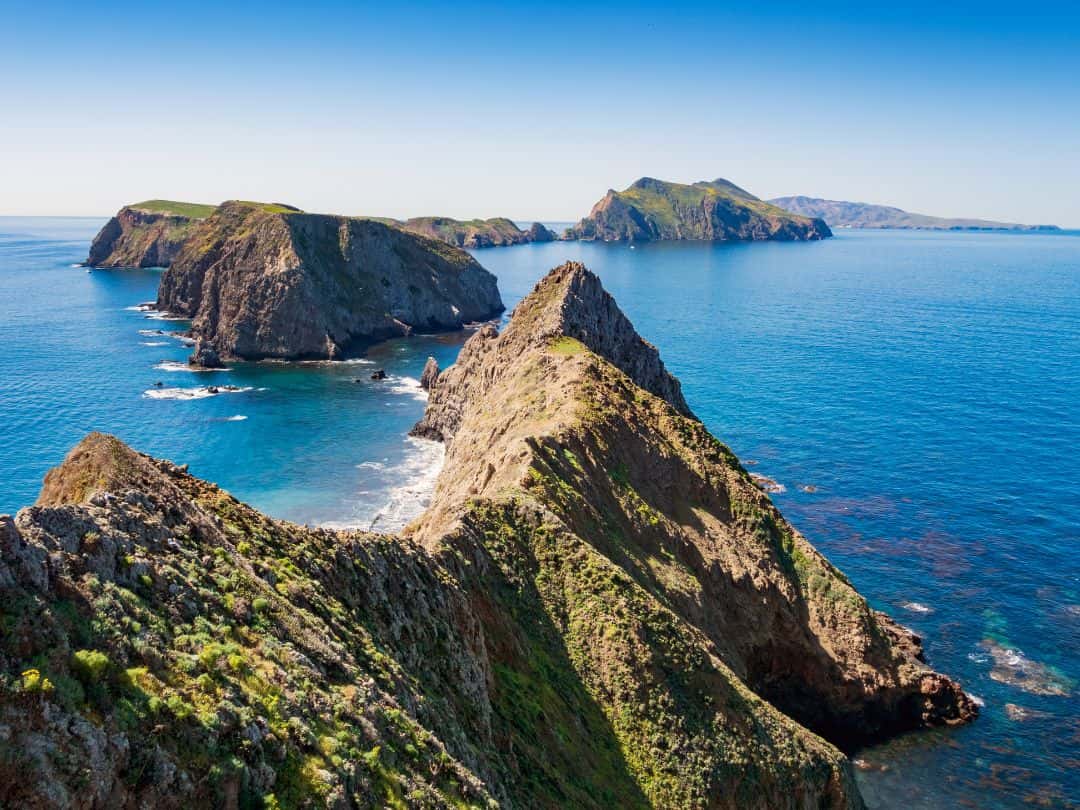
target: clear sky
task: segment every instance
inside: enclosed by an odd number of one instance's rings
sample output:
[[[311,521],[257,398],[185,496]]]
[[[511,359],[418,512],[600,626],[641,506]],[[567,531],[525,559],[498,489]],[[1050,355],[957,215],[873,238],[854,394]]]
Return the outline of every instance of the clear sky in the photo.
[[[400,216],[432,214],[560,220],[580,218],[609,187],[623,188],[642,174],[683,182],[724,176],[762,197],[797,194],[892,204],[922,213],[1080,226],[1080,15],[1075,4],[899,3],[877,11],[867,3],[802,2],[547,4],[340,2],[309,0],[60,3],[0,0],[0,214],[110,214],[124,203],[153,197],[215,202],[230,198],[282,201],[313,211]]]

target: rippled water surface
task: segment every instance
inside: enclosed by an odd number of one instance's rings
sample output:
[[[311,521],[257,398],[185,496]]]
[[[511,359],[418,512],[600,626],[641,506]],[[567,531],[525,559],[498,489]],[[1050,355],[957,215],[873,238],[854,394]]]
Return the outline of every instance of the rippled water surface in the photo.
[[[1073,234],[990,234],[841,231],[835,239],[809,244],[627,246],[563,243],[477,251],[478,260],[498,275],[504,300],[512,307],[547,269],[570,257],[596,270],[643,335],[658,346],[697,414],[751,466],[784,486],[773,498],[788,517],[840,566],[872,603],[923,634],[930,663],[956,676],[985,703],[982,717],[968,728],[908,737],[859,755],[859,781],[872,808],[1074,807],[1080,792],[1080,365],[1080,236]],[[419,512],[441,448],[405,437],[424,406],[416,381],[428,354],[451,363],[465,335],[419,337],[382,344],[359,362],[335,365],[239,364],[226,373],[178,371],[188,350],[171,334],[186,324],[156,320],[133,307],[154,298],[160,271],[94,271],[76,268],[101,220],[0,219],[0,511],[12,511],[34,500],[44,472],[89,430],[109,430],[143,451],[172,458],[271,514],[299,521],[393,528]],[[208,397],[206,385],[241,389]],[[370,381],[374,368],[385,368],[389,381]]]

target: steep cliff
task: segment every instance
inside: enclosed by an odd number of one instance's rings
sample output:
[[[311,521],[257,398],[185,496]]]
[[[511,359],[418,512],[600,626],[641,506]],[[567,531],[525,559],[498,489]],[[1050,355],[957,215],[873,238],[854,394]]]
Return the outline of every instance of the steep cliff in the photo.
[[[518,308],[502,335],[486,328],[468,341],[457,364],[427,375],[433,391],[424,424],[437,425],[449,447],[431,509],[399,537],[310,529],[269,519],[171,464],[135,453],[113,437],[90,435],[47,478],[38,504],[0,522],[0,804],[30,807],[178,807],[861,808],[848,761],[828,739],[841,745],[973,717],[974,707],[954,683],[924,666],[915,637],[866,605],[841,574],[787,524],[727,449],[692,418],[675,380],[586,269],[568,264],[552,272]]]
[[[455,329],[471,321],[488,320],[503,309],[494,277],[462,250],[367,219],[299,213],[273,206],[228,201],[219,207],[188,239],[160,282],[158,308],[191,318],[193,335],[222,358],[335,358],[367,342],[410,333],[412,329]]]
[[[611,190],[593,208],[589,215],[566,233],[570,239],[613,241],[701,240],[727,241],[776,240],[812,240],[832,236],[824,221],[799,216],[762,201],[726,180],[703,181],[688,185],[642,177],[623,192]]]
[[[165,267],[170,264],[195,226],[214,212],[214,206],[161,200],[152,200],[124,207],[105,225],[92,242],[86,264],[92,267]]]

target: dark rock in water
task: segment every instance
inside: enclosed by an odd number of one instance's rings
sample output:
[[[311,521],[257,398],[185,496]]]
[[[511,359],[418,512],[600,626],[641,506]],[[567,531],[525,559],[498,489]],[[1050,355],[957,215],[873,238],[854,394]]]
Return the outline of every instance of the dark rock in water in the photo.
[[[210,369],[219,369],[225,367],[219,355],[214,347],[209,343],[202,340],[197,341],[195,350],[188,360],[190,365]]]
[[[382,369],[378,369],[370,375],[370,380],[385,380],[387,377],[386,371]]]
[[[161,278],[158,309],[192,319],[192,334],[214,347],[222,359],[336,359],[348,349],[387,338],[408,335],[416,327],[424,330],[459,329],[471,321],[490,319],[503,309],[495,278],[463,250],[368,219],[298,213],[271,206],[227,201],[199,226]]]
[[[219,389],[215,386],[208,386],[206,390],[207,390],[208,393],[212,394],[216,394],[220,393],[220,389]]]
[[[162,381],[155,381],[154,384],[155,387],[163,387],[163,385],[164,385]]]
[[[705,240],[720,241],[781,240],[813,240],[833,236],[825,221],[797,215],[763,201],[726,180],[702,181],[690,185],[668,182],[646,177],[640,179],[622,192],[611,190],[593,208],[589,215],[566,233],[567,238],[606,241]]]
[[[429,357],[426,362],[420,378],[420,385],[424,390],[429,391],[438,378],[440,371],[438,364],[434,357]]]

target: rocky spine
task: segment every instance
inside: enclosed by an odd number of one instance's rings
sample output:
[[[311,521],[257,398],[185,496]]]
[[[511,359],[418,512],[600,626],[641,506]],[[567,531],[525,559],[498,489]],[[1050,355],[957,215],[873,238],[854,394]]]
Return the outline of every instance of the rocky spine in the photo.
[[[655,349],[639,337],[591,272],[571,263],[552,271],[518,307],[502,335],[487,327],[469,339],[456,364],[436,374],[424,423],[447,441],[447,458],[429,511],[398,537],[311,529],[269,519],[178,467],[134,452],[112,437],[92,434],[47,478],[38,504],[0,522],[0,598],[6,628],[0,646],[0,803],[33,807],[198,806],[709,808],[862,808],[843,749],[909,729],[964,722],[977,710],[956,683],[926,667],[916,637],[867,605],[840,573],[788,524],[729,451],[694,418]]]

